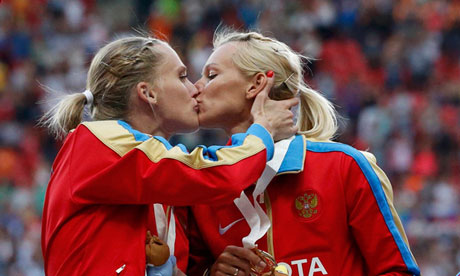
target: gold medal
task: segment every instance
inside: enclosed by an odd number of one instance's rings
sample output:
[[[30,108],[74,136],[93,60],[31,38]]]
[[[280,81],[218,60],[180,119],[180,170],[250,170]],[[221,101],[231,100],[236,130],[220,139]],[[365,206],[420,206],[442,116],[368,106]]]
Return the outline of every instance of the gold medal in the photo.
[[[251,249],[262,259],[262,261],[266,263],[265,269],[261,269],[254,267],[251,268],[251,275],[254,276],[268,276],[275,275],[275,267],[277,267],[277,264],[273,256],[266,252],[259,249],[255,247],[255,248]]]
[[[286,267],[282,265],[277,265],[279,266],[275,267],[274,274],[274,276],[283,276],[288,275],[288,271]]]
[[[156,266],[160,266],[166,263],[170,255],[170,252],[169,247],[166,243],[156,236],[155,235],[151,235],[150,231],[147,231],[147,235],[145,244],[146,252],[146,258],[147,263],[152,264]]]

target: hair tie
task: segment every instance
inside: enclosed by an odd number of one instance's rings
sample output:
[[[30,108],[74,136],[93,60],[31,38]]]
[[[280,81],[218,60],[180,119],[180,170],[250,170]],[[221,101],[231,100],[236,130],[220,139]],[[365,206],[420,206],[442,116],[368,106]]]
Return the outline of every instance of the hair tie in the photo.
[[[86,99],[86,104],[92,105],[90,104],[92,104],[94,99],[93,95],[91,91],[87,89],[88,90],[86,90],[83,92],[81,92],[85,95]]]

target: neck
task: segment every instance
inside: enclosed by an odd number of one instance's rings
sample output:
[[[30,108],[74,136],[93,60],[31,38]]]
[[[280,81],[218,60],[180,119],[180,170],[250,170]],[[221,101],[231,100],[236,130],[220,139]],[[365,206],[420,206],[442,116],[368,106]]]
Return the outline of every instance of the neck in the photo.
[[[144,115],[139,115],[135,117],[137,118],[129,118],[125,120],[130,124],[132,128],[144,133],[149,134],[153,136],[160,136],[166,139],[168,139],[173,135],[161,128],[161,124],[156,120],[150,116],[146,114]]]
[[[238,124],[225,128],[225,133],[226,132],[228,136],[230,136],[237,133],[242,133],[246,132],[249,127],[250,127],[252,123],[252,119],[248,119],[248,120],[240,122]]]

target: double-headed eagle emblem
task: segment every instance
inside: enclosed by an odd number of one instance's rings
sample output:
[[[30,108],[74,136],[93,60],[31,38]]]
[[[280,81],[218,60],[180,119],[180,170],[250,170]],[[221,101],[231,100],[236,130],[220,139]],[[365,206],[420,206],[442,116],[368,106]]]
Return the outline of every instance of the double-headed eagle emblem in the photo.
[[[318,212],[318,197],[316,193],[311,192],[307,192],[302,195],[298,196],[295,201],[295,207],[299,216],[300,216],[307,219],[311,218],[317,214]]]

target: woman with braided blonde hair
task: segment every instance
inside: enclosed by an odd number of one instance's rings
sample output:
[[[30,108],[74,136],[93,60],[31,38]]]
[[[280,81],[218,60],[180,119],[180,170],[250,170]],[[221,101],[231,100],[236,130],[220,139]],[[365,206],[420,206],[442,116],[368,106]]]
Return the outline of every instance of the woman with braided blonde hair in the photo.
[[[206,246],[200,249],[198,241],[191,245],[189,274],[198,275],[204,272],[213,275],[326,275],[419,275],[419,270],[410,251],[406,236],[392,202],[392,187],[383,171],[377,167],[375,158],[369,152],[361,152],[347,145],[331,142],[337,130],[336,112],[332,104],[318,92],[308,87],[303,78],[303,57],[285,44],[256,32],[240,32],[224,30],[216,33],[214,41],[214,50],[203,69],[202,78],[195,84],[198,88],[199,120],[201,127],[223,128],[229,135],[246,130],[250,125],[250,113],[252,102],[270,75],[274,72],[274,85],[268,96],[276,100],[298,97],[300,101],[297,136],[275,142],[275,158],[268,162],[265,170],[255,186],[249,187],[232,203],[215,206],[200,204],[192,208],[197,230],[192,232],[191,243],[202,237]],[[265,270],[257,270],[252,265],[255,256],[261,256],[268,264]]]
[[[194,131],[198,126],[196,88],[187,78],[187,69],[172,48],[165,42],[153,38],[129,37],[113,41],[99,50],[91,62],[88,74],[86,92],[67,95],[44,116],[41,122],[59,137],[65,136],[65,140],[54,162],[45,200],[42,223],[42,251],[44,255],[46,275],[144,275],[146,260],[146,239],[147,231],[160,236],[168,244],[171,255],[177,256],[179,269],[185,270],[187,263],[186,255],[188,249],[183,230],[177,222],[171,207],[164,209],[162,204],[173,205],[186,205],[229,201],[250,185],[262,174],[266,161],[271,159],[273,154],[273,140],[290,136],[296,131],[289,108],[297,102],[292,100],[280,103],[266,99],[270,83],[263,89],[262,96],[258,97],[251,112],[254,122],[248,130],[233,137],[232,146],[216,147],[200,147],[189,153],[180,145],[173,148],[166,139],[175,133]],[[92,121],[82,122],[84,106],[89,105]],[[147,240],[147,247],[155,245]]]

